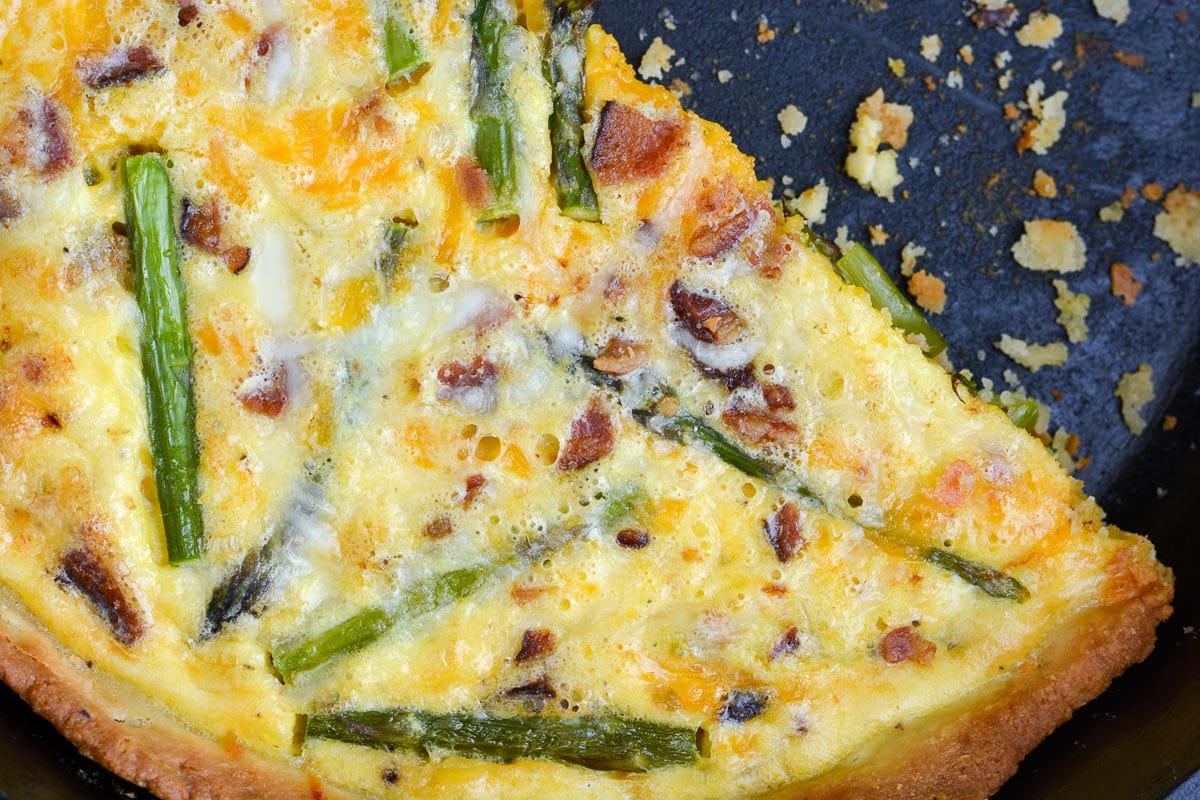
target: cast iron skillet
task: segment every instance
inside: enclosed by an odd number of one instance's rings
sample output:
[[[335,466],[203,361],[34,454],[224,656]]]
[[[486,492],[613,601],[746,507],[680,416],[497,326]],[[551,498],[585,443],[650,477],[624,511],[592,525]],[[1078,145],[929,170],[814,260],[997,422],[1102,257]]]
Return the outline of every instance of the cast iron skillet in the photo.
[[[1200,188],[1200,109],[1190,108],[1190,93],[1200,90],[1200,11],[1188,0],[1135,3],[1130,20],[1119,27],[1096,16],[1089,1],[1047,4],[1064,19],[1066,33],[1048,50],[1019,47],[1011,33],[978,28],[968,17],[971,1],[907,0],[844,2],[829,0],[671,0],[670,5],[610,0],[597,6],[597,20],[616,35],[635,65],[655,35],[677,51],[667,79],[686,82],[685,105],[729,128],[739,146],[760,159],[760,174],[804,188],[823,178],[832,189],[826,234],[845,224],[852,238],[866,239],[865,225],[881,225],[892,237],[873,250],[894,273],[902,243],[916,240],[931,253],[920,264],[946,280],[950,303],[935,322],[948,336],[953,363],[999,382],[1010,368],[1036,397],[1053,403],[1054,423],[1080,435],[1091,464],[1079,475],[1120,527],[1149,534],[1178,579],[1175,615],[1161,628],[1158,648],[1034,752],[997,798],[1152,800],[1200,797],[1200,777],[1170,793],[1200,767],[1200,570],[1193,503],[1200,493],[1200,267],[1177,268],[1165,244],[1150,235],[1158,206],[1139,199],[1118,225],[1098,222],[1097,211],[1125,190],[1152,182]],[[1088,244],[1087,268],[1067,278],[1072,289],[1092,297],[1089,340],[1072,346],[1067,365],[1029,374],[991,347],[1003,332],[1035,342],[1061,340],[1049,277],[1019,269],[1008,254],[1025,218],[1052,217],[1074,221]],[[6,689],[0,692],[0,795],[16,800],[146,796],[93,766]],[[901,160],[908,196],[890,205],[855,185],[840,168],[846,152],[846,133],[859,101],[880,86],[890,100],[911,104],[917,116]],[[1048,92],[1067,89],[1068,128],[1047,156],[1017,155],[1013,126],[1003,118],[1003,104],[1023,100],[1026,85],[1042,77]],[[1145,362],[1153,367],[1157,397],[1145,412],[1150,428],[1137,439],[1124,427],[1113,391],[1118,377]],[[1146,287],[1133,306],[1125,307],[1109,291],[1111,262],[1126,262]],[[809,115],[808,127],[784,149],[774,115],[790,102]],[[1050,201],[1028,192],[1036,167],[1056,177],[1060,197]],[[944,44],[936,65],[919,57],[919,39],[936,32]],[[1012,88],[1000,91],[995,56],[1004,49],[1012,53]],[[945,87],[951,69],[961,70],[963,89]],[[905,78],[890,72],[887,58],[904,60]],[[760,16],[775,38],[758,42]],[[969,44],[975,64],[967,65],[957,51]],[[1016,0],[1024,18],[1037,3]],[[1177,418],[1175,430],[1163,431],[1166,415]]]

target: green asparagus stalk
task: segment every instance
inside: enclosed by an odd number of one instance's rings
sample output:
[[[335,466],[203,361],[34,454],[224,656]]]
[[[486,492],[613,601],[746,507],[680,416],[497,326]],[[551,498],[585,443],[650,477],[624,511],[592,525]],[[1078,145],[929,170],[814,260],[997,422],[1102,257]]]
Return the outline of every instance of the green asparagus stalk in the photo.
[[[488,176],[492,195],[492,206],[481,216],[481,222],[497,222],[517,216],[517,172],[515,139],[516,109],[512,99],[508,94],[505,79],[510,66],[503,50],[503,41],[514,24],[515,14],[509,0],[478,0],[470,19],[473,33],[473,60],[475,68],[475,90],[471,113],[475,128],[475,157]]]
[[[782,469],[778,466],[752,456],[702,420],[681,409],[670,417],[659,415],[652,409],[640,408],[632,412],[633,417],[648,430],[686,446],[697,446],[707,450],[732,467],[747,475],[769,484],[776,485]]]
[[[305,738],[336,740],[374,748],[414,751],[424,755],[439,753],[504,762],[526,759],[539,759],[577,765],[594,770],[644,771],[694,763],[699,757],[698,728],[674,726],[613,714],[565,717],[547,716],[495,717],[465,712],[435,713],[405,708],[367,711],[345,711],[309,716]]]
[[[963,580],[979,588],[990,596],[1022,602],[1029,597],[1029,590],[1016,579],[988,566],[971,561],[941,548],[926,548],[921,555],[926,561],[957,576]]]
[[[388,221],[385,226],[383,238],[383,251],[377,260],[377,269],[384,278],[385,282],[390,283],[395,273],[398,260],[406,242],[414,227],[404,222]]]
[[[420,45],[396,10],[390,9],[385,19],[383,37],[386,64],[389,76],[388,81],[389,85],[410,77],[418,70],[427,65],[427,60]]]
[[[544,46],[544,71],[552,93],[552,110],[549,122],[556,192],[558,205],[565,216],[584,221],[600,221],[600,216],[597,196],[583,156],[582,107],[586,75],[584,67],[585,54],[583,34],[590,22],[591,14],[585,3],[557,1]]]
[[[939,332],[929,323],[917,307],[907,299],[865,247],[857,243],[833,264],[836,270],[843,279],[866,290],[876,308],[889,310],[894,326],[905,333],[924,336],[925,352],[932,357],[946,349],[946,342]]]
[[[195,432],[195,406],[191,377],[192,345],[187,327],[185,287],[180,274],[175,243],[170,180],[161,155],[149,153],[124,159],[123,166],[126,221],[130,236],[135,294],[142,318],[141,351],[148,410],[151,453],[169,560],[173,565],[201,557],[204,531],[198,484],[199,450]]]
[[[272,651],[272,662],[285,681],[289,682],[298,674],[315,668],[336,657],[359,650],[379,638],[398,622],[427,614],[450,605],[474,592],[487,580],[509,562],[499,561],[455,570],[437,575],[419,582],[405,591],[398,602],[390,608],[374,607],[363,611],[315,635],[286,644]]]

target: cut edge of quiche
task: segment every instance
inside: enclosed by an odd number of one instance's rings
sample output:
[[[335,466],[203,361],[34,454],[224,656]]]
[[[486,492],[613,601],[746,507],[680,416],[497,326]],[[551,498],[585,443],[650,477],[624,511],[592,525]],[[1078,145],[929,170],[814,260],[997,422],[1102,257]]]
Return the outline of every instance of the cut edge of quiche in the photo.
[[[298,36],[278,9],[194,10],[216,45],[139,20],[127,35],[160,43],[114,51],[78,32],[82,56],[61,75],[34,57],[16,63],[54,99],[16,85],[0,107],[44,141],[27,163],[6,164],[0,315],[6,325],[0,389],[1,546],[0,676],[88,756],[164,798],[431,795],[473,783],[495,796],[560,796],[586,781],[601,796],[860,798],[987,797],[1030,749],[1153,647],[1155,626],[1169,615],[1173,581],[1146,540],[1114,529],[1042,447],[926,357],[929,340],[891,309],[798,219],[783,219],[725,131],[684,111],[665,89],[639,84],[612,39],[593,27],[586,35],[586,91],[576,99],[591,190],[553,184],[560,156],[537,122],[558,113],[537,57],[540,4],[524,3],[524,28],[500,18],[484,42],[470,2],[413,5],[411,19],[345,14],[323,42]],[[149,135],[167,151],[194,344],[207,552],[199,564],[166,565],[140,399],[112,401],[101,437],[72,408],[97,375],[129,389],[137,355],[73,340],[69,325],[93,322],[136,340],[129,288],[113,278],[110,238],[94,242],[121,204],[120,179],[63,174],[61,159],[94,168],[88,148],[127,157]],[[693,762],[605,772],[524,758],[505,766],[437,752],[399,756],[303,735],[306,719],[413,705],[425,681],[433,714],[463,704],[487,714],[586,720],[614,708],[697,733]],[[317,664],[297,642],[368,610],[412,602],[412,591],[457,574],[471,602],[432,607],[441,623],[392,632]],[[54,435],[103,460],[105,436],[146,455],[130,472],[138,504],[79,515],[95,498],[44,464]],[[286,528],[292,503],[309,532],[287,554],[303,566],[266,601],[219,602],[271,529]],[[365,67],[327,82],[333,111],[298,100],[281,61],[319,64],[323,46]],[[79,212],[84,264],[44,252],[42,209]],[[211,139],[145,117],[145,104],[168,78]],[[246,49],[234,75],[206,78],[197,68],[222,45]],[[422,499],[392,509],[382,470]],[[497,645],[472,663],[459,645],[484,631]],[[89,307],[76,319],[46,321],[55,304]],[[316,287],[285,301],[292,270]],[[243,701],[266,720],[227,720]],[[319,565],[335,553],[363,575]],[[367,44],[387,40],[386,67]],[[470,84],[495,88],[480,104]],[[483,558],[503,569],[471,574]]]

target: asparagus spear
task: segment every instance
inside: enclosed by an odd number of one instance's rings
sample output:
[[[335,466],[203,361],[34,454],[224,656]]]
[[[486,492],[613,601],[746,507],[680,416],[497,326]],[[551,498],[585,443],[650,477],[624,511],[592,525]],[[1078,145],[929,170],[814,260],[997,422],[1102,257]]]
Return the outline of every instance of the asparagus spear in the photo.
[[[408,27],[395,9],[390,9],[385,19],[383,39],[386,63],[389,76],[388,81],[389,85],[403,79],[409,78],[418,70],[427,65],[427,60],[420,45],[414,37]]]
[[[305,739],[331,739],[375,748],[408,750],[427,755],[434,752],[504,762],[526,759],[540,759],[578,765],[591,769],[639,772],[695,762],[699,756],[699,729],[662,724],[614,714],[570,717],[541,716],[495,717],[465,712],[437,713],[404,708],[367,711],[345,711],[309,716]]]
[[[135,295],[142,316],[141,353],[148,409],[150,442],[158,498],[162,516],[169,561],[174,564],[199,558],[203,547],[204,532],[198,484],[199,451],[194,428],[195,406],[191,380],[192,345],[187,327],[185,289],[179,270],[174,234],[170,181],[162,158],[154,152],[126,158],[122,164],[125,183],[125,215],[130,236]]]
[[[376,267],[389,285],[396,270],[397,262],[409,235],[413,230],[413,226],[404,222],[388,221],[385,226],[383,238],[383,251],[377,259]]]
[[[946,348],[946,340],[929,323],[919,309],[905,297],[866,248],[857,243],[834,263],[835,268],[843,279],[866,290],[876,308],[889,310],[894,326],[907,334],[918,334],[924,337],[926,353],[932,357],[940,353]]]
[[[583,221],[600,221],[597,196],[583,157],[582,109],[585,82],[583,33],[590,22],[591,14],[586,2],[556,0],[552,25],[546,33],[543,68],[552,92],[552,110],[549,122],[558,206],[566,216]]]
[[[471,114],[475,127],[475,158],[488,175],[492,193],[492,205],[481,217],[482,222],[501,221],[517,216],[516,198],[517,188],[515,133],[516,111],[513,101],[508,95],[505,80],[509,65],[503,50],[503,41],[514,23],[515,13],[509,0],[478,0],[470,19],[473,33],[473,59],[475,70],[475,88]]]
[[[921,555],[926,561],[959,577],[965,581],[979,588],[990,596],[1022,602],[1029,597],[1029,590],[1016,579],[988,566],[968,560],[946,550],[938,548],[926,548]]]

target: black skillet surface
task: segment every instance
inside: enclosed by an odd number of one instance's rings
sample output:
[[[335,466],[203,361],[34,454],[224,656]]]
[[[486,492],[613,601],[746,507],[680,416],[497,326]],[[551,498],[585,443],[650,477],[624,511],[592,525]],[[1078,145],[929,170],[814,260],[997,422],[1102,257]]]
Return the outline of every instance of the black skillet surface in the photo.
[[[1096,213],[1130,186],[1187,184],[1200,189],[1200,109],[1190,108],[1191,92],[1200,91],[1200,7],[1192,0],[1135,2],[1130,21],[1119,27],[1097,16],[1088,0],[1046,4],[1064,19],[1066,32],[1050,50],[1020,47],[1011,32],[977,28],[967,16],[974,4],[947,0],[907,0],[844,2],[809,0],[673,0],[667,5],[608,0],[598,6],[598,20],[618,37],[635,66],[656,35],[677,51],[666,79],[686,82],[685,105],[729,128],[739,146],[760,159],[760,174],[803,189],[823,178],[831,188],[826,234],[847,225],[851,238],[866,239],[866,224],[882,225],[892,238],[873,250],[894,274],[902,243],[914,240],[930,250],[920,265],[945,279],[950,302],[935,322],[948,336],[953,363],[999,382],[1010,368],[1037,398],[1053,402],[1054,423],[1079,434],[1091,463],[1080,476],[1117,525],[1149,534],[1179,578],[1175,616],[1160,629],[1158,649],[1034,752],[997,798],[1160,800],[1200,767],[1200,610],[1200,525],[1190,513],[1200,486],[1200,267],[1177,268],[1166,245],[1150,235],[1158,205],[1138,199],[1119,224],[1099,223]],[[1070,219],[1088,244],[1087,268],[1066,278],[1072,289],[1092,297],[1089,340],[1073,346],[1066,365],[1029,374],[991,347],[1003,332],[1038,343],[1065,339],[1056,323],[1050,277],[1019,269],[1008,252],[1026,218]],[[0,795],[16,800],[146,797],[90,765],[6,689],[0,691]],[[908,196],[891,205],[860,188],[842,172],[847,131],[860,100],[881,86],[890,100],[911,105],[917,115],[900,163]],[[1002,117],[1003,104],[1023,100],[1026,85],[1041,77],[1049,92],[1068,90],[1068,127],[1048,155],[1016,154],[1014,127]],[[1113,390],[1119,376],[1145,362],[1153,367],[1157,397],[1144,413],[1151,427],[1135,439],[1122,423]],[[1126,308],[1108,291],[1111,262],[1126,262],[1146,287],[1134,305]],[[784,149],[774,115],[792,102],[810,117],[807,128]],[[1037,167],[1057,178],[1058,199],[1034,198],[1028,189]],[[935,65],[920,58],[919,39],[936,32],[944,45]],[[1170,797],[1200,798],[1200,779],[1194,778]],[[963,89],[947,88],[946,77],[956,68],[963,76]],[[1117,52],[1143,56],[1144,66],[1123,64]],[[1023,18],[1039,7],[1034,1],[1015,0]],[[888,68],[888,57],[904,60],[905,78]],[[758,42],[759,21],[775,32],[772,41]],[[1013,55],[1005,70],[994,66],[998,51]],[[1011,68],[1011,87],[1002,92],[996,80]],[[970,45],[975,63],[967,64],[957,51]],[[1178,418],[1176,430],[1162,430],[1166,414]]]

